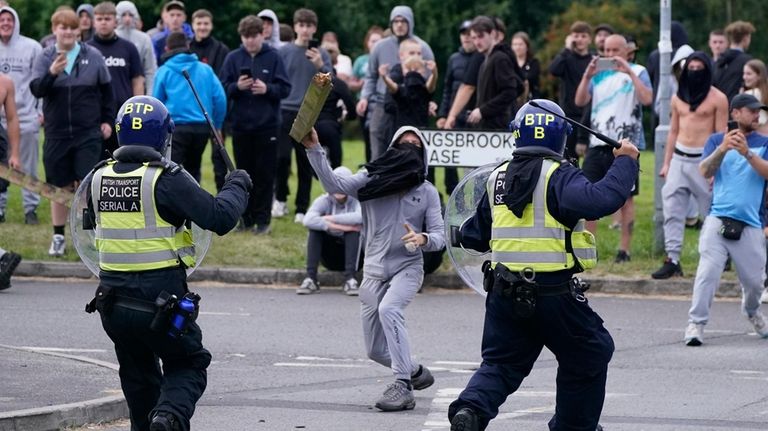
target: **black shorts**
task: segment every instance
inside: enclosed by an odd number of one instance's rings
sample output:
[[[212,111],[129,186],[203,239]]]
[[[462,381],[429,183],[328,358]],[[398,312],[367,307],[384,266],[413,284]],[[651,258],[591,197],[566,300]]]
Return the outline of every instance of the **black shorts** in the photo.
[[[613,148],[605,144],[604,146],[590,147],[587,151],[585,158],[582,164],[582,170],[586,178],[593,183],[597,182],[603,178],[613,163],[615,158],[613,154]],[[635,178],[633,188],[631,192],[631,196],[637,196],[639,193],[639,172]]]
[[[96,130],[72,138],[58,139],[50,139],[46,137],[43,147],[43,161],[47,183],[60,187],[64,187],[83,179],[100,160],[102,141],[101,130]]]

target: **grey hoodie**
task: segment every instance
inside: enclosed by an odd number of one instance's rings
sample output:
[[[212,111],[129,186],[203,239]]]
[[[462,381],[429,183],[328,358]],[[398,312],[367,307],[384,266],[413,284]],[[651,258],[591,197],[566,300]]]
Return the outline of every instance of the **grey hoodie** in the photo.
[[[396,35],[391,35],[377,43],[369,57],[368,68],[360,98],[367,99],[369,103],[383,103],[386,92],[386,87],[384,82],[379,76],[378,71],[379,65],[388,64],[390,69],[395,65],[400,63],[399,52],[399,41]],[[409,24],[408,37],[416,40],[420,42],[422,49],[422,56],[424,60],[435,60],[434,55],[429,45],[424,41],[414,34],[414,20],[413,13],[410,7],[406,6],[395,6],[390,13],[390,26],[395,17],[399,16],[407,20]]]
[[[30,87],[33,65],[36,59],[42,52],[42,47],[38,42],[30,38],[20,35],[21,24],[16,11],[10,6],[0,7],[0,13],[7,11],[13,15],[15,24],[12,36],[7,44],[0,42],[0,72],[7,74],[13,81],[15,89],[15,98],[21,133],[33,133],[38,131],[40,127],[39,119],[40,104],[31,92]],[[7,128],[4,111],[1,119],[3,127]]]
[[[444,228],[438,191],[430,182],[426,181],[404,193],[390,195],[361,202],[363,222],[362,240],[365,250],[364,277],[387,280],[404,268],[415,263],[423,264],[423,258],[420,249],[413,252],[407,251],[401,238],[406,232],[404,224],[408,224],[417,232],[421,232],[425,224],[428,242],[421,248],[425,251],[438,251],[445,247]],[[318,145],[307,151],[308,158],[324,189],[329,193],[343,193],[357,199],[357,191],[370,181],[367,171],[362,170],[349,177],[333,174],[322,146]],[[414,132],[422,143],[425,175],[428,167],[426,140],[419,130],[410,126],[404,126],[397,130],[391,142],[390,147],[406,132]]]
[[[324,216],[332,216],[332,221],[339,224],[346,225],[359,225],[363,223],[360,202],[348,195],[344,203],[338,202],[332,194],[325,193],[314,200],[303,220],[304,226],[311,230],[322,231],[334,236],[339,237],[343,236],[344,232],[334,230],[330,230]],[[348,168],[341,166],[333,170],[333,173],[342,177],[349,177],[353,174]]]
[[[273,23],[272,32],[271,36],[264,41],[267,43],[274,49],[278,49],[285,43],[280,40],[280,24],[274,11],[270,9],[265,9],[261,11],[257,15],[260,19],[265,17],[271,19]]]
[[[118,25],[116,32],[119,37],[129,40],[135,45],[139,53],[142,63],[145,79],[146,95],[151,95],[153,87],[154,79],[157,69],[157,64],[153,45],[150,36],[135,27],[136,21],[140,20],[140,16],[134,3],[130,1],[121,1],[116,5]],[[127,12],[132,16],[132,20],[127,25],[123,23],[122,16]]]

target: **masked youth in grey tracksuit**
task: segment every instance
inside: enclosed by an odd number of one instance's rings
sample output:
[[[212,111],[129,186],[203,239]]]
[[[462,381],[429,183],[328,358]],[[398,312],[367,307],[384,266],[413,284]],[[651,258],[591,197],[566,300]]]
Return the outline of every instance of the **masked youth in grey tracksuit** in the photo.
[[[435,187],[427,181],[407,190],[367,200],[359,199],[360,191],[373,179],[365,169],[349,177],[338,176],[332,172],[323,148],[316,144],[307,148],[308,159],[327,193],[342,193],[361,200],[363,220],[362,242],[365,248],[365,261],[363,271],[363,281],[360,287],[361,313],[366,348],[369,358],[391,369],[396,379],[408,380],[421,369],[419,364],[413,361],[404,316],[404,309],[416,295],[423,281],[423,264],[422,251],[439,251],[445,246],[443,223],[438,193]],[[389,147],[396,145],[404,134],[420,138],[424,173],[425,176],[428,165],[427,151],[424,144],[426,140],[419,130],[409,125],[398,129]],[[426,242],[421,246],[421,250],[407,251],[402,238],[406,232],[405,224],[411,226],[415,232],[424,235]],[[426,225],[426,231],[420,231]]]

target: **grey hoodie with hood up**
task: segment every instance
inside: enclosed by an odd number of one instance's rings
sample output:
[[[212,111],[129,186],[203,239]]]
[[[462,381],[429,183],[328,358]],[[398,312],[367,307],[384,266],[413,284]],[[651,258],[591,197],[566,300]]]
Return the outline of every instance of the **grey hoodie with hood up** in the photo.
[[[273,49],[278,49],[285,43],[280,40],[280,25],[276,13],[270,9],[265,9],[261,11],[256,15],[260,18],[266,18],[271,19],[273,23],[272,32],[269,38],[265,40]]]
[[[116,5],[118,26],[116,30],[117,35],[132,42],[136,47],[139,53],[142,63],[145,79],[146,95],[152,95],[154,79],[157,69],[157,63],[152,42],[151,37],[142,31],[136,28],[136,22],[141,19],[139,13],[134,3],[130,1],[121,1]],[[123,22],[122,17],[125,13],[129,13],[132,18],[128,24]]]
[[[379,76],[378,71],[379,65],[388,64],[390,69],[395,65],[400,63],[399,52],[399,46],[400,42],[394,34],[383,39],[376,44],[369,57],[368,67],[361,95],[361,99],[367,99],[369,103],[383,103],[386,92],[386,87],[384,81]],[[422,57],[426,61],[435,59],[433,52],[427,43],[414,34],[414,20],[413,13],[410,7],[406,6],[395,6],[390,13],[390,29],[392,20],[399,16],[408,21],[408,38],[412,38],[416,40],[421,44],[422,52]]]
[[[403,269],[416,263],[423,266],[423,259],[421,250],[407,251],[401,238],[406,232],[404,224],[408,224],[417,232],[422,232],[422,228],[426,225],[427,243],[422,247],[423,251],[438,251],[445,247],[444,228],[439,196],[436,188],[430,182],[426,181],[403,193],[398,193],[361,202],[363,225],[361,240],[365,248],[364,277],[386,281]],[[362,170],[351,176],[340,176],[333,173],[321,144],[307,150],[308,158],[326,192],[346,194],[357,199],[359,190],[370,181],[367,171]],[[425,175],[428,167],[427,142],[422,133],[416,127],[404,126],[397,130],[389,146],[391,147],[405,132],[414,132],[422,143]]]
[[[33,76],[32,71],[35,60],[42,54],[42,46],[36,41],[20,34],[21,25],[17,12],[10,6],[0,7],[0,12],[10,12],[14,18],[14,30],[7,44],[0,42],[0,71],[10,77],[14,84],[16,106],[20,124],[20,133],[34,133],[39,130],[40,124],[38,119],[41,111],[37,98],[31,93],[30,86]],[[3,128],[7,128],[4,113],[2,119]]]

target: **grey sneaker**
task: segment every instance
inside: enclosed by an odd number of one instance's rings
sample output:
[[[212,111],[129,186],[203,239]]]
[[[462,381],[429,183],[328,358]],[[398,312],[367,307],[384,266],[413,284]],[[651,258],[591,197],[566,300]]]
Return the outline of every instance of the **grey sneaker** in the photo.
[[[414,390],[422,390],[427,388],[431,386],[435,381],[433,376],[428,368],[420,364],[420,369],[421,373],[417,376],[411,376],[411,380]]]
[[[397,380],[389,385],[380,399],[376,402],[375,407],[383,411],[393,411],[410,410],[415,408],[415,400],[412,390],[408,389],[407,385],[403,381]]]
[[[471,409],[466,407],[460,409],[454,416],[451,421],[451,431],[479,431],[479,422],[476,413]]]
[[[684,340],[685,344],[689,346],[700,346],[703,342],[703,324],[689,323],[685,331],[685,335]]]
[[[296,294],[303,295],[311,294],[320,289],[316,281],[309,277],[306,277],[302,282],[299,288],[296,289]]]
[[[762,338],[768,338],[768,325],[766,324],[765,319],[762,313],[758,311],[755,315],[747,318],[753,326],[756,333]]]
[[[349,278],[345,283],[342,288],[343,291],[346,295],[351,296],[358,296],[359,294],[359,287],[358,282],[353,278]]]
[[[66,244],[64,235],[58,234],[54,234],[52,240],[48,253],[50,256],[59,257],[63,256],[65,252]]]
[[[35,211],[33,210],[32,210],[26,213],[25,214],[25,224],[30,225],[37,225],[39,224],[39,220]]]

